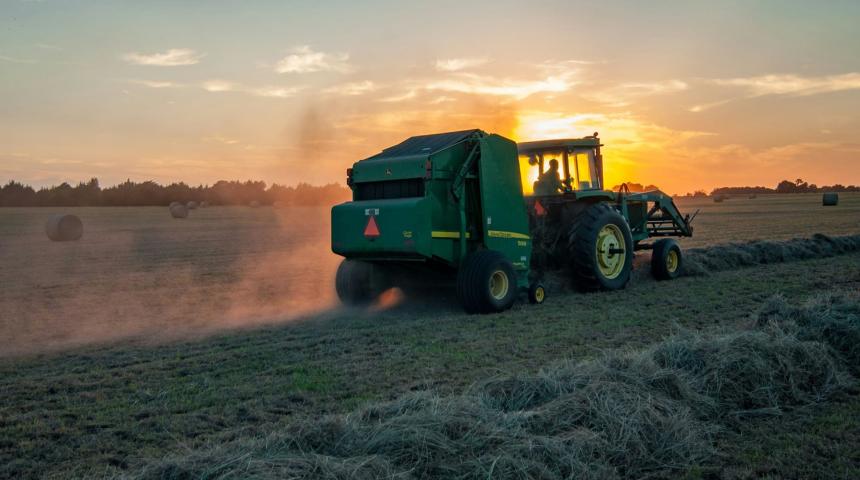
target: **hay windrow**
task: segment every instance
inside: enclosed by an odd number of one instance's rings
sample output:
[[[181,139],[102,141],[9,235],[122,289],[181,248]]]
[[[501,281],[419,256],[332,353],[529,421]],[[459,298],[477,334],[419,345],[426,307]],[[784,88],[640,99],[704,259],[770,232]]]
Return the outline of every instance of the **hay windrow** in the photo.
[[[831,237],[823,234],[816,234],[809,238],[799,238],[782,241],[763,240],[740,243],[732,243],[692,249],[685,251],[683,274],[689,276],[699,276],[711,273],[751,266],[829,257],[860,251],[860,235]]]
[[[860,251],[860,235],[834,236],[816,234],[811,237],[786,240],[761,240],[723,244],[683,250],[684,260],[682,276],[705,276],[719,272],[754,266],[831,257]],[[571,291],[571,273],[562,265],[551,264],[552,256],[540,249],[533,256],[533,264],[543,282],[550,292]],[[649,268],[646,263],[641,263],[634,272],[637,277],[650,276]],[[553,255],[561,255],[557,252]]]
[[[209,450],[201,450],[148,464],[131,478],[405,478],[522,478],[634,478],[676,476],[691,466],[707,463],[713,456],[714,439],[720,431],[749,416],[774,415],[790,407],[824,401],[854,385],[858,364],[857,337],[860,333],[860,297],[828,294],[796,307],[777,297],[767,301],[748,329],[719,334],[679,333],[640,351],[611,351],[591,360],[558,362],[534,374],[492,378],[473,386],[461,395],[441,396],[428,391],[412,393],[393,401],[370,405],[349,415],[335,415],[295,422],[288,428],[262,438],[247,438]]]

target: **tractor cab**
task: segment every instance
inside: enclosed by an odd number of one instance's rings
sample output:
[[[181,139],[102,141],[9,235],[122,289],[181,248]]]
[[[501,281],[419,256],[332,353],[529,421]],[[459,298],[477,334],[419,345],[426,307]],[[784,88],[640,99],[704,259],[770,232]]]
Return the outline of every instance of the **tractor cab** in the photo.
[[[566,139],[523,142],[518,144],[520,171],[523,192],[524,196],[540,196],[561,195],[578,191],[603,190],[603,168],[600,150],[601,145],[597,133],[592,136],[575,139]]]

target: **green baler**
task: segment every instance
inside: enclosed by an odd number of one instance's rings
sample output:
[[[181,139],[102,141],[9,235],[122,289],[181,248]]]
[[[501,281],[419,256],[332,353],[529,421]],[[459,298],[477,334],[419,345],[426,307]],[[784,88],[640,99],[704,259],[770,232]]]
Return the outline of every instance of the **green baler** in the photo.
[[[537,231],[543,253],[534,257],[547,258],[546,243],[567,224],[580,229],[580,237],[592,235],[576,225],[586,217],[609,217],[613,235],[602,235],[599,228],[589,241],[593,246],[592,271],[582,278],[614,276],[598,286],[614,289],[619,279],[626,285],[634,248],[650,248],[639,243],[643,238],[634,239],[623,215],[640,214],[640,226],[647,238],[655,213],[643,210],[652,198],[602,191],[602,162],[597,138],[561,147],[565,176],[558,191],[534,195],[527,180],[530,165],[544,173],[544,154],[559,146],[558,142],[526,144],[525,152],[509,139],[477,130],[470,130],[414,137],[354,164],[347,172],[347,182],[353,192],[353,200],[332,208],[332,251],[345,257],[337,272],[336,289],[341,300],[352,305],[369,302],[385,289],[398,285],[405,279],[455,279],[458,297],[468,313],[498,312],[511,307],[520,292],[527,292],[531,303],[541,303],[546,295],[537,273],[531,271],[533,233]],[[585,178],[578,173],[575,151],[592,151],[588,188],[571,188],[571,179]],[[568,251],[549,263],[556,266],[571,265]],[[682,219],[683,234],[691,233],[688,222]],[[524,183],[529,196],[523,196]],[[664,195],[656,200],[666,203]],[[666,211],[655,205],[654,211]],[[601,206],[599,212],[590,207]]]

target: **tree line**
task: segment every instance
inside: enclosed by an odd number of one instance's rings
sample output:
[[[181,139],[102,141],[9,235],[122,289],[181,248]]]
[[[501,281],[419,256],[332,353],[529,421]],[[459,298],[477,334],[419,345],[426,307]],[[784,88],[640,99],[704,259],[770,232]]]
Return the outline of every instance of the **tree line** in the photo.
[[[36,189],[13,180],[0,188],[0,206],[165,206],[175,201],[184,203],[189,201],[206,202],[212,205],[245,205],[255,202],[261,205],[280,204],[298,206],[317,206],[330,205],[351,199],[350,189],[335,183],[319,186],[301,183],[295,186],[286,186],[275,184],[268,186],[264,181],[219,181],[212,185],[191,186],[181,182],[162,185],[152,181],[136,182],[128,181],[102,189],[97,178],[93,178],[87,182],[80,182],[76,187],[66,183],[55,186]]]
[[[761,186],[751,187],[723,187],[715,189],[711,192],[711,195],[754,194],[785,193],[810,193],[833,192],[860,192],[860,186],[838,184],[826,186],[819,186],[813,183],[809,183],[799,178],[793,182],[788,180],[781,181],[775,188],[770,188]]]
[[[712,190],[710,194],[703,190],[698,190],[687,193],[683,196],[690,197],[701,197],[725,195],[746,195],[780,193],[807,193],[830,192],[860,192],[860,186],[850,185],[847,186],[839,184],[824,186],[819,186],[813,183],[811,184],[799,178],[793,182],[788,180],[780,181],[775,188],[770,188],[762,186],[727,187],[720,187]],[[644,185],[637,183],[629,182],[625,184],[630,192],[641,192],[659,190],[658,186],[652,185]],[[622,184],[612,187],[613,191],[617,191],[622,188]]]

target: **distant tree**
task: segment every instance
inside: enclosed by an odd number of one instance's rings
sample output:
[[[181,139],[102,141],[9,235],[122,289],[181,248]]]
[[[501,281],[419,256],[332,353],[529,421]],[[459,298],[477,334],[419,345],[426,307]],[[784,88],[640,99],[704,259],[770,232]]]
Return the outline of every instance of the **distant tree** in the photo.
[[[784,180],[779,183],[775,189],[776,193],[798,193],[798,187],[796,182],[791,182],[787,180]]]
[[[329,205],[349,199],[351,194],[349,189],[338,184],[318,186],[302,183],[294,187],[286,187],[275,184],[268,188],[264,181],[220,181],[211,186],[200,185],[193,187],[181,182],[164,186],[152,181],[137,183],[129,180],[114,186],[102,189],[97,178],[93,178],[87,182],[80,182],[75,188],[65,182],[57,186],[40,188],[37,192],[31,187],[12,181],[0,188],[0,206],[145,206],[166,205],[173,201],[186,202],[193,200],[225,205],[248,204],[255,201],[261,204],[271,204],[276,201],[290,205]]]

